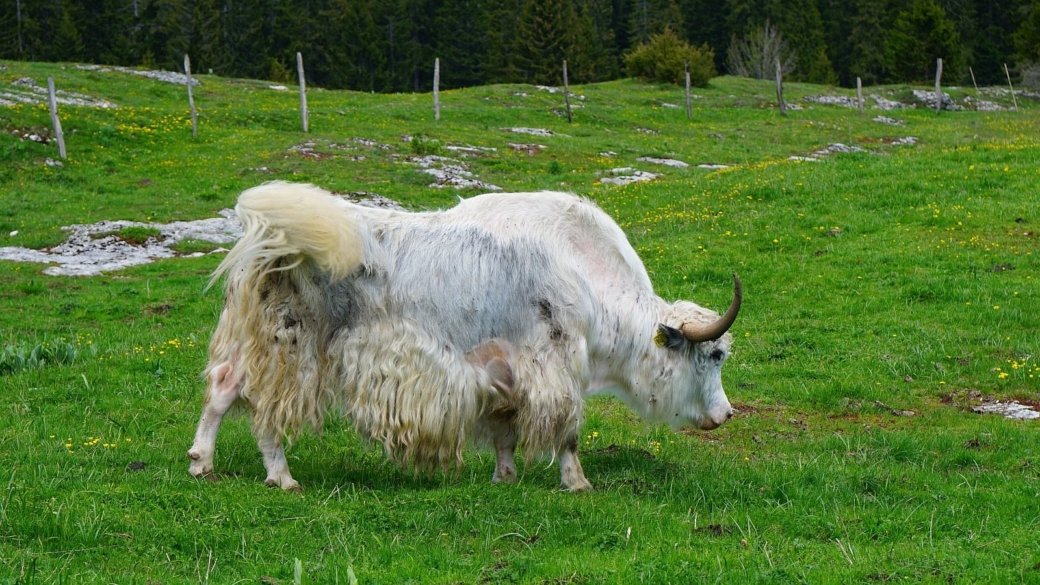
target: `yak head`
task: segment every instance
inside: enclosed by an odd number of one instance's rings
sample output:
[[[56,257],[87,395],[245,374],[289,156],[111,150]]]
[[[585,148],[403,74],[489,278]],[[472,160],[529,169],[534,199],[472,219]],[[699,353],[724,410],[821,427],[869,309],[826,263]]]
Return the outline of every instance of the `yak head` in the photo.
[[[727,332],[733,324],[740,309],[742,294],[740,279],[734,275],[734,299],[726,313],[720,317],[714,312],[687,301],[679,301],[669,306],[662,317],[667,323],[659,323],[653,334],[654,348],[644,358],[644,366],[650,366],[645,387],[633,397],[639,402],[631,405],[646,418],[654,422],[667,422],[675,429],[692,427],[707,431],[716,428],[731,418],[733,410],[722,386],[721,369],[729,355],[733,337]]]

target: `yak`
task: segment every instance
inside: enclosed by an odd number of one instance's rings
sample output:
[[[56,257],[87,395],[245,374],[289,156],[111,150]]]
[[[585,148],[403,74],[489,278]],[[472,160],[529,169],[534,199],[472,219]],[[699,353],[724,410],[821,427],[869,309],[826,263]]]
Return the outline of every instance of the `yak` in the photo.
[[[245,233],[216,269],[211,284],[224,276],[225,302],[210,344],[205,400],[190,456],[190,472],[198,477],[212,473],[216,438],[223,416],[236,403],[248,409],[267,473],[267,485],[299,489],[288,468],[283,444],[308,427],[320,431],[329,412],[344,415],[362,437],[381,445],[391,460],[419,471],[461,464],[465,444],[492,445],[497,455],[493,482],[516,482],[515,449],[521,446],[527,455],[546,454],[559,461],[562,487],[574,492],[591,488],[577,456],[585,396],[611,392],[647,422],[713,430],[734,414],[722,386],[721,369],[731,350],[731,328],[742,304],[741,282],[734,274],[734,298],[724,316],[689,301],[667,302],[655,294],[647,271],[619,226],[593,202],[569,193],[496,193],[474,196],[444,211],[410,212],[360,206],[312,185],[274,181],[243,191],[235,208]]]

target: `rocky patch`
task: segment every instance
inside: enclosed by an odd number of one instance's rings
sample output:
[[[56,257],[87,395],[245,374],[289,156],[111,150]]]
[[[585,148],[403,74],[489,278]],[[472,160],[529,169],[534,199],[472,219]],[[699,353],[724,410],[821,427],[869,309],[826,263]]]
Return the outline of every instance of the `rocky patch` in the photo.
[[[176,72],[149,70],[140,70],[117,66],[85,65],[77,65],[77,69],[100,72],[107,72],[114,71],[122,73],[140,76],[162,82],[183,85],[187,85],[187,75]],[[202,84],[197,78],[192,76],[192,85],[197,86]]]
[[[243,228],[232,210],[225,209],[220,212],[221,217],[192,221],[179,221],[166,224],[146,222],[118,221],[103,221],[93,224],[67,226],[61,228],[69,234],[67,241],[49,249],[37,250],[17,246],[0,248],[0,260],[35,263],[55,264],[44,269],[43,274],[53,276],[90,276],[149,263],[159,259],[181,256],[172,248],[183,240],[199,240],[221,245],[231,245],[241,237]],[[373,193],[356,192],[339,195],[359,205],[401,210],[401,206],[394,201]],[[139,228],[150,235],[140,241],[122,236],[118,233],[128,228]],[[202,256],[202,251],[182,256],[189,257]],[[19,234],[16,230],[9,235],[12,239]],[[213,252],[227,251],[223,247]]]
[[[998,414],[1006,418],[1020,420],[1029,420],[1040,419],[1040,411],[1037,411],[1033,406],[1022,404],[1014,400],[1008,401],[1003,401],[998,400],[991,402],[987,402],[981,405],[973,407],[971,411],[982,414]]]
[[[954,103],[951,97],[946,92],[941,92],[941,98],[936,95],[936,92],[924,90],[913,90],[913,95],[915,99],[921,102],[927,107],[934,110],[941,101],[941,109],[953,111],[958,111],[963,109],[963,107]]]
[[[635,160],[642,162],[646,162],[652,164],[656,164],[676,168],[688,168],[689,164],[682,161],[671,159],[666,159],[651,157],[640,157]]]
[[[857,98],[845,96],[825,95],[818,95],[814,96],[806,96],[802,99],[809,102],[827,105],[836,105],[849,108],[858,108],[859,104]]]
[[[0,89],[0,106],[12,106],[19,103],[28,104],[47,104],[49,100],[47,85],[40,86],[33,78],[24,77],[15,80],[5,89]],[[96,98],[83,94],[71,92],[56,88],[55,95],[55,101],[62,105],[79,106],[111,109],[118,108],[116,104],[100,98]]]
[[[556,135],[551,131],[546,129],[538,128],[516,127],[504,128],[503,130],[507,132],[521,134],[526,134],[543,137],[551,137]]]
[[[610,169],[609,173],[613,176],[601,178],[599,182],[622,186],[634,183],[651,181],[658,178],[661,175],[653,173],[638,170],[628,167]]]
[[[221,244],[230,244],[242,236],[242,228],[232,210],[221,210],[221,217],[187,222],[174,222],[167,224],[121,221],[104,221],[87,225],[78,224],[62,227],[69,235],[65,242],[47,250],[35,250],[19,247],[0,248],[0,259],[13,261],[58,264],[42,270],[44,274],[54,276],[89,276],[149,263],[157,259],[174,257],[178,255],[171,247],[181,241],[191,239]],[[157,230],[157,236],[149,238],[140,244],[132,244],[114,233],[130,227]],[[200,256],[200,252],[188,256]]]
[[[508,143],[508,146],[514,151],[522,153],[531,156],[536,155],[546,148],[546,146],[537,144]]]
[[[420,157],[412,157],[408,161],[421,167],[423,173],[431,175],[435,178],[435,182],[427,185],[432,188],[439,188],[452,187],[457,189],[472,188],[491,191],[502,191],[501,187],[478,180],[474,174],[470,172],[464,163],[455,159],[437,155],[428,155]]]

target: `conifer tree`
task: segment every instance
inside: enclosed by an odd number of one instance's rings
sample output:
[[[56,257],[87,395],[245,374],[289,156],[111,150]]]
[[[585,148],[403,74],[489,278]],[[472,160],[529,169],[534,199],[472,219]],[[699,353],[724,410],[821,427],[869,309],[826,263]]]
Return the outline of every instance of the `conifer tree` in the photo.
[[[65,2],[57,32],[51,49],[51,59],[65,61],[83,61],[85,53],[83,40],[80,33],[75,24],[74,8]]]
[[[966,47],[966,52],[977,83],[986,85],[1006,83],[1002,66],[1006,61],[1010,66],[1014,62],[1015,48],[1013,36],[1020,22],[1015,16],[1014,3],[1001,0],[977,0],[974,4],[975,13],[973,18],[976,31],[972,38],[964,40],[970,41],[970,47]]]
[[[821,16],[814,0],[789,0],[783,3],[783,10],[777,23],[790,41],[792,48],[798,56],[794,78],[799,80],[822,84],[832,84],[838,82],[827,52]]]
[[[456,0],[443,3],[436,13],[434,20],[435,37],[437,41],[435,48],[435,57],[439,58],[441,63],[440,80],[443,88],[472,86],[481,84],[486,77],[484,70],[485,56],[487,52],[486,38],[483,34],[484,17],[482,13],[483,3],[476,0]],[[427,70],[432,71],[432,59]]]
[[[1028,8],[1028,16],[1022,21],[1013,37],[1014,43],[1020,59],[1035,64],[1040,63],[1040,0],[1033,0]]]
[[[54,53],[55,34],[59,27],[64,12],[61,0],[42,0],[34,3],[22,2],[21,7],[21,28],[22,58],[30,60],[61,60],[61,56]]]
[[[431,45],[433,22],[427,17],[433,12],[432,7],[435,3],[428,0],[386,0],[376,3],[373,8],[377,33],[383,38],[382,49],[385,72],[385,91],[428,91],[432,84],[431,75],[434,52]]]
[[[382,90],[386,87],[385,68],[385,55],[380,49],[381,35],[373,19],[372,6],[368,0],[333,0],[321,19],[324,24],[323,37],[323,54],[329,65],[328,74],[324,82],[328,87],[372,91]]]
[[[855,80],[858,76],[866,86],[883,82],[886,75],[885,46],[885,37],[882,18],[884,17],[884,0],[858,0],[852,3],[852,12],[847,40],[847,53],[846,76],[840,81],[850,87],[855,85]]]
[[[518,64],[518,50],[519,38],[518,33],[523,17],[525,0],[489,0],[487,9],[484,13],[484,29],[488,42],[485,67],[486,83],[510,83],[523,81],[523,77]]]
[[[648,43],[653,36],[660,34],[667,28],[680,37],[685,37],[685,32],[682,12],[675,0],[631,0],[629,8],[630,12],[629,17],[628,41],[631,48]]]
[[[943,58],[944,78],[958,80],[964,63],[960,39],[956,29],[943,10],[934,0],[914,0],[910,9],[899,13],[887,40],[887,58],[889,70],[896,81],[915,82],[928,82],[934,79],[937,58]]]
[[[145,32],[144,53],[141,60],[148,66],[171,70],[179,69],[176,53],[181,53],[180,57],[182,61],[183,38],[180,24],[186,9],[182,0],[151,0],[146,6],[144,14]]]
[[[528,0],[524,8],[518,33],[518,45],[517,64],[525,81],[532,83],[555,85],[561,82],[561,73],[562,61],[570,57],[574,44],[574,35],[577,25],[577,18],[571,0]]]
[[[615,13],[612,4],[595,0],[577,0],[576,7],[580,27],[578,45],[582,49],[583,57],[588,61],[589,73],[586,77],[575,78],[580,82],[614,79],[620,75],[620,57],[615,32],[612,26],[615,19]]]
[[[724,61],[726,57],[726,49],[730,43],[731,33],[727,25],[729,18],[729,7],[728,3],[715,0],[684,0],[681,5],[683,19],[688,41],[695,46],[706,44],[713,48],[715,57],[715,66],[717,70],[724,70]]]
[[[270,72],[269,51],[270,25],[274,19],[273,7],[269,1],[236,0],[223,0],[219,6],[221,40],[219,52],[211,66],[217,74],[255,78],[267,78]]]

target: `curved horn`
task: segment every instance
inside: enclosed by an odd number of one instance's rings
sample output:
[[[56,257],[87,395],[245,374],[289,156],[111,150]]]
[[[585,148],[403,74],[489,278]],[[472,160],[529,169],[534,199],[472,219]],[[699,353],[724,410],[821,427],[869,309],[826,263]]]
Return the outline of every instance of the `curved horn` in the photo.
[[[714,341],[722,336],[733,324],[739,311],[742,300],[742,289],[739,277],[734,273],[734,298],[727,312],[714,323],[702,326],[684,323],[680,329],[687,340],[694,342]]]

